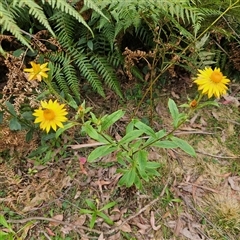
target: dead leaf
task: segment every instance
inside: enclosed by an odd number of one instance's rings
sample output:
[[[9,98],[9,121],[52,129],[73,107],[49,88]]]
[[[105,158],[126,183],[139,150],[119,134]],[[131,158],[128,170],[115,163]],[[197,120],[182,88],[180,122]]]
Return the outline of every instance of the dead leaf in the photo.
[[[121,236],[120,231],[117,232],[117,233],[109,237],[108,236],[108,240],[117,240],[122,239]]]
[[[240,188],[236,182],[240,180],[240,178],[239,178],[235,176],[233,177],[228,177],[228,181],[232,189],[236,191],[240,191]]]
[[[181,234],[188,238],[188,239],[193,240],[204,240],[205,238],[205,237],[195,232],[189,231],[189,230],[186,226],[181,232]]]
[[[161,225],[157,226],[155,226],[155,218],[154,213],[152,210],[151,213],[150,221],[152,229],[155,231],[159,230],[161,227]]]
[[[226,94],[225,96],[224,94],[223,98],[226,100],[221,103],[225,105],[230,105],[230,104],[236,107],[240,106],[240,104],[238,100],[238,98],[232,96]]]
[[[37,206],[38,206],[44,201],[48,200],[50,197],[49,193],[47,192],[42,192],[40,193],[36,193],[36,196],[28,203],[26,203],[27,206],[21,211],[26,212],[27,212],[33,209]]]
[[[80,196],[81,195],[81,191],[77,191],[74,197],[74,199],[78,199]]]
[[[101,233],[98,238],[98,240],[105,240],[103,233]]]
[[[79,160],[80,169],[80,173],[82,173],[86,175],[87,177],[88,175],[88,174],[84,167],[84,163],[83,163]]]
[[[50,228],[46,227],[46,229],[49,235],[51,236],[55,236],[55,234]]]
[[[190,126],[194,126],[193,125],[198,117],[199,115],[199,113],[195,114],[190,120]]]
[[[61,191],[63,188],[70,187],[72,185],[72,183],[71,185],[72,180],[70,176],[66,176],[61,182],[60,187]]]
[[[71,223],[76,226],[76,227],[81,226],[85,223],[86,219],[86,215],[82,215],[74,219],[75,220]]]
[[[179,235],[183,228],[184,224],[184,223],[181,218],[180,216],[176,221],[176,224],[174,228],[174,233],[176,236],[180,236]]]
[[[56,215],[52,217],[52,219],[62,221],[63,219],[63,215],[61,214],[57,215]],[[61,224],[56,222],[52,221],[54,222],[49,222],[49,226],[57,226]]]
[[[172,97],[176,99],[180,99],[180,96],[173,91],[171,91],[171,93]]]
[[[127,223],[122,224],[122,220],[117,221],[119,222],[115,222],[116,226],[120,226],[119,229],[120,230],[124,232],[129,232],[127,233],[132,232],[132,230],[129,224]]]
[[[139,222],[138,223],[136,219],[133,219],[135,220],[131,223],[137,226],[137,227],[141,229],[139,230],[138,231],[138,232],[144,235],[145,235],[147,230],[152,226],[148,224],[143,224]]]

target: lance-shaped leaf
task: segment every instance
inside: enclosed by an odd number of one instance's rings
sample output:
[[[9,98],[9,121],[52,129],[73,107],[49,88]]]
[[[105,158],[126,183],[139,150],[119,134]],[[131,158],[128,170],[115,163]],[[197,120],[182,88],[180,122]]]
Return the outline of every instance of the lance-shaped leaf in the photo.
[[[103,131],[107,129],[122,117],[123,117],[123,116],[125,112],[123,110],[119,110],[109,115],[102,119],[102,121],[101,130]]]
[[[196,156],[196,153],[193,147],[186,142],[186,141],[176,137],[171,137],[171,139],[177,146],[178,147],[180,148],[185,152],[194,157]]]

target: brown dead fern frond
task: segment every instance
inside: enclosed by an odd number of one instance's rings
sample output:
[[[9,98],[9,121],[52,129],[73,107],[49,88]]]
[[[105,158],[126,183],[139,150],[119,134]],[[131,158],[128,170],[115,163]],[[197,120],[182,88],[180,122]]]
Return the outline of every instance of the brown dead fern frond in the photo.
[[[139,63],[139,62],[142,58],[147,64],[149,69],[152,67],[150,62],[148,59],[148,58],[152,58],[156,55],[155,54],[153,51],[149,51],[148,53],[144,51],[138,50],[133,51],[129,49],[126,47],[124,52],[123,53],[123,54],[125,57],[124,67],[127,75],[129,78],[129,80],[132,80],[133,78],[132,72],[131,71],[132,67]]]

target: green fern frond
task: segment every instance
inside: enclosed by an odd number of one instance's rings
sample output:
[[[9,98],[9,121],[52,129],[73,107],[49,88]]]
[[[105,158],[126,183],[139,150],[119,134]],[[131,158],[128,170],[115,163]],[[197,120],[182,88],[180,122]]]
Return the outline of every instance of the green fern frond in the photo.
[[[43,3],[48,2],[46,3],[50,4],[53,9],[58,8],[56,9],[60,9],[63,12],[68,14],[75,18],[78,22],[83,24],[85,27],[89,29],[93,36],[93,32],[92,30],[84,19],[70,4],[65,1],[67,0],[42,0]]]
[[[81,74],[91,85],[94,90],[99,94],[104,97],[106,97],[105,96],[102,84],[100,80],[99,81],[99,77],[95,71],[93,67],[90,63],[86,56],[79,56],[79,57],[75,62],[78,67]]]
[[[110,53],[108,57],[108,61],[114,68],[118,68],[120,65],[124,63],[124,58],[123,56],[117,47],[115,45],[115,50],[114,48],[113,52]]]
[[[0,3],[0,26],[2,27],[2,31],[6,30],[10,32],[24,45],[31,49],[32,49],[29,43],[26,39],[27,38],[23,37],[21,30],[16,23],[14,19],[14,17],[13,13],[5,8],[6,6],[3,5],[3,3]]]
[[[98,73],[102,78],[105,83],[121,97],[122,97],[122,94],[120,90],[120,85],[115,73],[113,70],[112,66],[110,66],[106,58],[100,56],[94,55],[90,58],[90,60],[92,65],[94,66]]]
[[[97,5],[96,3],[91,0],[85,0],[84,3],[85,6],[89,8],[90,8],[103,17],[108,21],[110,20],[108,19]]]
[[[58,90],[56,90],[60,93],[62,90],[63,92],[66,97],[69,93],[70,95],[70,90],[68,86],[67,82],[64,75],[62,71],[62,66],[57,64],[54,64],[54,70],[55,68],[54,74],[54,78],[55,76],[56,83],[55,87],[58,86]]]
[[[53,76],[56,81],[56,86],[58,86],[58,88],[57,92],[59,92],[63,91],[65,96],[69,94],[74,94],[75,98],[75,99],[80,100],[80,96],[79,81],[76,75],[76,70],[73,66],[70,59],[69,58],[64,52],[60,52],[60,53],[51,54],[47,54],[47,58],[53,63],[54,63],[54,74]],[[54,82],[53,80],[52,83]]]
[[[75,31],[74,30],[76,23],[75,19],[65,13],[57,12],[50,18],[50,21],[55,22],[55,27],[58,39],[64,48],[65,46],[70,46],[73,44],[74,36],[73,36]]]
[[[35,2],[34,0],[14,0],[13,3],[13,7],[18,6],[19,8],[23,8],[27,6],[29,9],[29,14],[31,15],[39,21],[54,37],[55,35],[55,34],[50,26],[46,16],[43,11],[42,7],[36,3]]]
[[[64,72],[64,76],[66,77],[68,85],[70,88],[72,92],[75,96],[75,99],[80,100],[80,94],[79,81],[76,75],[76,69],[72,66],[74,65],[69,64],[68,65],[64,65],[63,72]]]

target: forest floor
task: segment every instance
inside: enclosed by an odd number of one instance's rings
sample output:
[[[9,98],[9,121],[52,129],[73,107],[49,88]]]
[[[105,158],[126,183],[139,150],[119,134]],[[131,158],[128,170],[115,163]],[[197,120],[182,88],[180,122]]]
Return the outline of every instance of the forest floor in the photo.
[[[119,187],[118,182],[120,175],[117,171],[115,155],[110,155],[91,164],[83,161],[91,149],[73,150],[69,145],[76,145],[89,139],[83,139],[72,132],[63,135],[62,139],[53,143],[51,148],[43,149],[42,153],[35,156],[28,153],[38,147],[38,142],[37,138],[28,143],[24,142],[25,132],[12,132],[6,127],[1,128],[2,142],[0,148],[0,215],[5,216],[0,218],[0,233],[8,234],[9,239],[50,239],[55,240],[96,239],[100,240],[131,239],[181,240],[185,239],[196,240],[210,239],[217,240],[235,240],[240,238],[240,116],[238,99],[240,95],[238,84],[231,84],[229,95],[219,100],[220,107],[207,107],[195,113],[189,121],[178,130],[175,134],[189,142],[194,148],[197,154],[195,158],[189,156],[178,149],[161,150],[153,148],[149,148],[149,159],[160,162],[162,166],[159,170],[160,176],[145,184],[142,192],[134,188]],[[136,116],[157,130],[163,129],[170,130],[172,121],[167,106],[168,97],[173,98],[177,104],[185,103],[188,96],[194,95],[195,87],[180,87],[174,84],[164,89],[155,89],[153,103],[148,100],[144,100],[137,112]],[[99,99],[95,96],[86,98],[87,105],[91,106],[95,114],[109,113],[121,109],[126,111],[124,118],[112,127],[111,132],[121,134],[141,99],[143,94],[142,85],[130,83],[125,88],[125,100],[118,100],[110,91],[106,99]],[[110,202],[116,202],[115,206],[104,212],[115,224],[109,225],[101,217],[97,217],[93,228],[88,227],[92,213],[84,214],[79,213],[82,208],[90,210],[86,203],[86,199],[91,199],[99,210]]]

